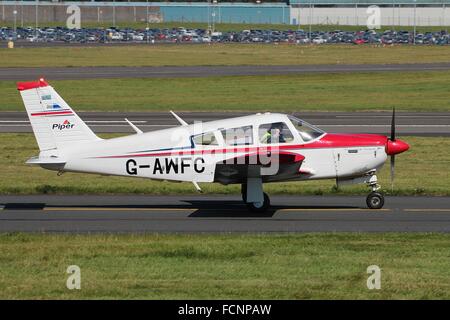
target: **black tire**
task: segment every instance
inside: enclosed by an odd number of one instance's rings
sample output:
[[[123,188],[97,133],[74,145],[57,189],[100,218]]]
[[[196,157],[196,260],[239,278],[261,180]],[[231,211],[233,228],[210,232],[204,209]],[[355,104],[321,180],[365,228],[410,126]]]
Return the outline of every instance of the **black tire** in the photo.
[[[270,206],[270,200],[269,196],[265,193],[264,194],[264,199],[263,203],[258,204],[254,203],[246,203],[248,210],[252,212],[259,212],[257,213],[265,212]]]
[[[384,205],[384,197],[381,193],[377,192],[372,192],[367,196],[366,201],[366,203],[369,209],[381,209]]]

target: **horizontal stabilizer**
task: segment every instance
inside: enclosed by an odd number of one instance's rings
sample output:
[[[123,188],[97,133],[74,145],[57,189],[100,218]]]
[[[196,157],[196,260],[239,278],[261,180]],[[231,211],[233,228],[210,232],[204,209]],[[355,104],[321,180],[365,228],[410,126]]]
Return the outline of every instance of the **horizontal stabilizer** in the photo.
[[[31,158],[26,161],[27,164],[37,165],[50,164],[60,165],[64,165],[66,162],[65,160],[55,156],[45,157],[41,157],[37,156]]]
[[[38,156],[30,158],[26,163],[32,165],[37,165],[45,169],[50,170],[61,172],[62,172],[66,163],[67,162],[63,159],[57,156],[44,156],[40,155],[42,156]]]

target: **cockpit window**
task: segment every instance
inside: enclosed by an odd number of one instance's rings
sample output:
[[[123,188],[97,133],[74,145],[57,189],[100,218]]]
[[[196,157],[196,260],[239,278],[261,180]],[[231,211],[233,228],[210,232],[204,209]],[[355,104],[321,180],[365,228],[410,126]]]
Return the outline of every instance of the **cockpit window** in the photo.
[[[221,130],[225,143],[228,145],[234,146],[239,145],[249,145],[253,144],[253,133],[252,126],[242,126],[244,127],[233,128]]]
[[[293,141],[294,138],[291,132],[287,126],[284,122],[278,122],[274,123],[263,124],[259,126],[258,134],[260,142],[264,144],[286,143]]]
[[[213,132],[209,132],[207,133],[201,134],[194,137],[193,139],[196,145],[218,145],[218,143]]]
[[[305,143],[306,142],[316,139],[325,133],[324,131],[302,120],[295,117],[289,116],[289,118],[296,129]]]

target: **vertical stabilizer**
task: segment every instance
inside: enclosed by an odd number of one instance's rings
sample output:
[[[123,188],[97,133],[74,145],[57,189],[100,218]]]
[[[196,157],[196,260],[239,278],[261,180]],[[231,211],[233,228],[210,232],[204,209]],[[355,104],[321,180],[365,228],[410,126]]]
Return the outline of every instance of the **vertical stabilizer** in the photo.
[[[78,116],[72,109],[43,78],[35,82],[22,82],[17,84],[17,88],[20,92],[34,133],[38,144],[41,151],[60,148],[71,144],[99,140],[99,139],[92,131]]]

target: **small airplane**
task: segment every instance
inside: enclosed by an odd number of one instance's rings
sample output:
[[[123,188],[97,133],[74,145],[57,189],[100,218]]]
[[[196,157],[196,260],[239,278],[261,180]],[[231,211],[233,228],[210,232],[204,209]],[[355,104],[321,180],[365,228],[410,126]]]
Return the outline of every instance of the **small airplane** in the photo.
[[[366,199],[367,206],[372,209],[381,209],[385,202],[375,173],[382,167],[388,156],[391,156],[391,182],[394,178],[395,156],[409,149],[409,145],[395,137],[395,109],[393,110],[390,137],[371,134],[336,134],[328,133],[296,117],[278,113],[265,113],[214,121],[189,124],[171,111],[180,124],[176,127],[145,133],[125,118],[136,133],[132,135],[102,140],[84,123],[72,109],[44,79],[32,82],[21,82],[17,84],[30,120],[40,151],[39,156],[30,158],[27,163],[58,172],[75,172],[134,177],[171,181],[184,181],[193,183],[197,190],[202,191],[198,183],[207,182],[217,182],[224,185],[241,184],[242,198],[251,212],[263,212],[269,208],[270,200],[263,190],[263,183],[289,181],[305,181],[321,179],[335,179],[337,184],[356,183],[365,183],[371,190]]]

